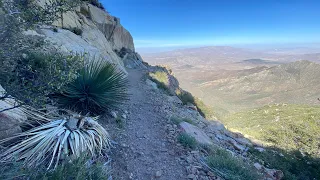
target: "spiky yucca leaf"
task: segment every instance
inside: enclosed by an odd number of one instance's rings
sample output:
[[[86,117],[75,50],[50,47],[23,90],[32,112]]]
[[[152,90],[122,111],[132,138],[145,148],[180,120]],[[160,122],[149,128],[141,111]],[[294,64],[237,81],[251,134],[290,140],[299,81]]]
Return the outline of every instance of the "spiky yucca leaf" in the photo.
[[[128,96],[127,91],[127,87],[128,83],[126,77],[126,76],[123,72],[118,70],[115,66],[107,62],[100,60],[93,60],[80,71],[78,78],[77,78],[66,86],[65,91],[55,96],[57,100],[61,107],[67,108],[83,114],[91,113],[93,115],[99,115],[105,113],[108,108],[115,108],[126,100]]]
[[[71,129],[68,126],[67,120],[56,120],[42,125],[7,139],[0,141],[1,144],[11,141],[17,141],[17,143],[13,145],[0,155],[1,159],[5,161],[17,160],[18,161],[22,160],[25,166],[34,167],[38,166],[41,164],[46,164],[50,169],[54,163],[54,168],[58,165],[60,160],[66,157],[80,157],[82,153],[87,153],[93,156],[101,154],[102,150],[110,147],[110,141],[108,133],[104,128],[91,118],[84,118],[81,126],[75,129]]]

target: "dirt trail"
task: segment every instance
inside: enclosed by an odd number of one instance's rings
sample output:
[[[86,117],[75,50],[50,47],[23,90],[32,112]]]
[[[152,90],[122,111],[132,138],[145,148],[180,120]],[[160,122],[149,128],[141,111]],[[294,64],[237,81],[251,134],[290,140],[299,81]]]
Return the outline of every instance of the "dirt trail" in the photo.
[[[113,165],[113,173],[114,179],[124,179],[147,180],[153,179],[174,180],[186,179],[186,170],[179,157],[179,153],[172,144],[166,140],[166,133],[165,126],[167,122],[166,114],[161,111],[163,99],[158,97],[158,93],[150,89],[142,78],[144,74],[142,70],[128,70],[130,83],[129,92],[131,94],[130,101],[125,105],[123,110],[128,111],[127,123],[126,123],[122,132],[113,137],[118,144],[112,151]]]

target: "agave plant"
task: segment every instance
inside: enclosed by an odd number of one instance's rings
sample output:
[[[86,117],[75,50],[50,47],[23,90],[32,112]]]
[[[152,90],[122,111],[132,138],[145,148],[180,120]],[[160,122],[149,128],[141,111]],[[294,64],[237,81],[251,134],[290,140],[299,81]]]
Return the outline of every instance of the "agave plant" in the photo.
[[[55,120],[12,137],[1,141],[0,142],[2,144],[10,142],[17,142],[0,155],[2,161],[10,161],[14,160],[18,161],[22,161],[25,166],[32,167],[36,167],[42,164],[47,165],[48,170],[52,167],[56,168],[60,161],[60,160],[68,158],[79,157],[84,154],[92,155],[93,156],[101,154],[101,151],[110,147],[110,141],[109,136],[106,130],[93,119],[88,117],[81,117],[75,118],[71,117],[68,119]]]
[[[127,81],[126,76],[123,72],[118,70],[115,66],[111,64],[101,60],[93,60],[81,70],[78,77],[72,82],[66,86],[64,91],[55,96],[57,100],[61,107],[67,108],[83,114],[87,114],[98,115],[103,114],[109,108],[116,108],[120,104],[127,100]]]

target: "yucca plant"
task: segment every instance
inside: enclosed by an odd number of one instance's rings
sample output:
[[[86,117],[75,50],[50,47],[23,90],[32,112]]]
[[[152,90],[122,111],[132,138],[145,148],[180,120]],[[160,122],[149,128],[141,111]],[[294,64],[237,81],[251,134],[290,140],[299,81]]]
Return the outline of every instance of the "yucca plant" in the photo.
[[[10,161],[14,160],[18,161],[22,161],[25,166],[30,167],[35,167],[45,164],[49,170],[52,167],[56,168],[60,161],[67,158],[77,158],[84,154],[95,156],[101,154],[102,150],[110,148],[110,141],[109,136],[106,130],[93,119],[88,117],[70,117],[67,119],[55,120],[31,129],[31,130],[18,134],[10,138],[0,141],[1,144],[7,144],[11,142],[16,142],[8,147],[0,156],[2,161]]]
[[[72,82],[67,85],[62,93],[56,94],[56,96],[58,103],[61,107],[66,108],[73,110],[82,114],[100,115],[106,112],[107,108],[117,108],[117,106],[127,100],[127,87],[128,83],[125,74],[121,71],[116,68],[115,65],[109,63],[101,60],[93,60],[83,68],[80,72],[78,77]]]

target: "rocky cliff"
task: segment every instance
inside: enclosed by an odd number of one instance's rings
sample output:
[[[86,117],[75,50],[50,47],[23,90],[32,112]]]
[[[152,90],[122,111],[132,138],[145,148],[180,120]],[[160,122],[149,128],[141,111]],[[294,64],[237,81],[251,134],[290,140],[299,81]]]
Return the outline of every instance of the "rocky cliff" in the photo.
[[[135,51],[132,35],[120,24],[120,19],[111,15],[107,12],[88,3],[84,3],[73,11],[66,12],[63,16],[63,23],[61,19],[54,22],[52,27],[48,26],[42,27],[35,32],[30,30],[25,34],[40,35],[44,36],[57,47],[66,52],[81,53],[87,53],[91,56],[101,57],[117,65],[124,71],[123,65],[133,66],[137,65],[136,60],[141,63],[141,58]],[[76,29],[82,33],[78,34],[75,34],[71,29]],[[43,5],[45,1],[40,1],[39,4]],[[119,55],[121,51],[123,54]],[[56,30],[52,29],[56,27]]]

